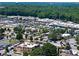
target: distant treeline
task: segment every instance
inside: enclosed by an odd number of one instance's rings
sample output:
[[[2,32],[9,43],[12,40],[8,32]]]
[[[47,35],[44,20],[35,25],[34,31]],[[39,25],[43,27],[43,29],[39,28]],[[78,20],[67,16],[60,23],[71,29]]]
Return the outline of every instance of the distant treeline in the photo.
[[[59,6],[50,6],[52,5],[47,6],[43,6],[31,5],[13,5],[11,6],[5,6],[5,8],[0,8],[0,14],[5,15],[16,15],[27,16],[31,16],[43,18],[57,19],[60,19],[64,21],[72,21],[78,23],[79,23],[79,7],[77,6],[78,7],[69,6],[71,7]]]

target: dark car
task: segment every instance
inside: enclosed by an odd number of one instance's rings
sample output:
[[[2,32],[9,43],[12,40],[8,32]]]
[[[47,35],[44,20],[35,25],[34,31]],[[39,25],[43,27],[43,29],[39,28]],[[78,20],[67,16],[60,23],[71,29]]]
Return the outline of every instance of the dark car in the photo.
[[[0,39],[1,40],[5,38],[1,36]]]

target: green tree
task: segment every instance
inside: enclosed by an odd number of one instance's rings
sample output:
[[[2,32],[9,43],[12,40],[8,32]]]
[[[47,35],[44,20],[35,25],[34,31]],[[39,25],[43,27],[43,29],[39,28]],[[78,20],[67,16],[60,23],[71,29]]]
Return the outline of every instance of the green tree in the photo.
[[[44,38],[40,38],[40,41],[44,40],[42,39]]]
[[[20,26],[14,28],[14,32],[17,33],[22,33],[22,35],[25,31],[22,25],[18,25]]]
[[[25,50],[23,53],[23,56],[28,56],[28,54]]]
[[[68,42],[66,45],[66,49],[69,50],[72,48],[70,46]]]
[[[7,45],[5,48],[5,54],[9,52],[8,47]]]
[[[31,43],[33,41],[33,37],[31,35],[30,37]]]
[[[23,39],[23,35],[21,33],[17,33],[16,38],[16,39],[21,41]]]
[[[48,38],[54,41],[57,41],[57,34],[55,33],[50,33],[48,36]]]
[[[47,33],[48,31],[48,29],[47,28],[43,28],[42,32],[43,30],[43,33]]]
[[[78,51],[79,50],[79,46],[77,46]]]
[[[35,38],[35,40],[38,40],[38,38]]]
[[[76,38],[77,44],[79,44],[79,35],[77,35]]]
[[[28,35],[29,34],[25,34],[25,38],[27,39]]]
[[[43,47],[38,48],[34,48],[30,54],[30,55],[35,56],[58,56],[58,52],[56,46],[53,45],[49,43],[45,43]]]
[[[0,29],[0,34],[4,33],[5,31],[5,29],[1,28]]]
[[[47,43],[45,44],[44,45],[42,48],[43,50],[43,55],[48,56],[57,56],[58,55],[57,48],[57,47],[49,43]]]
[[[43,55],[43,51],[42,48],[34,48],[32,52],[29,54],[32,56],[42,56]]]

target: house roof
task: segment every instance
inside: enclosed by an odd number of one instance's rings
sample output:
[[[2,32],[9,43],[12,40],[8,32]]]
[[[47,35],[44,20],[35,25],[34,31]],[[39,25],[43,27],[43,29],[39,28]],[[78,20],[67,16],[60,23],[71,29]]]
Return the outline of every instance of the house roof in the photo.
[[[70,36],[70,34],[65,34],[67,33],[63,34],[60,36],[65,37]]]
[[[36,46],[38,46],[38,44],[37,44],[26,42],[23,43],[19,45],[21,47],[32,48]]]

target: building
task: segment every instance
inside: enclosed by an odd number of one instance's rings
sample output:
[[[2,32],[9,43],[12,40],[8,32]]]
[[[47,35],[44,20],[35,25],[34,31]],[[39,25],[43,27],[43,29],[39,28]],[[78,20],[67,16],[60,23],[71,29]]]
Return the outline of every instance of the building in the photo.
[[[65,34],[61,34],[61,37],[65,38],[63,39],[67,39],[71,38],[71,35],[67,33],[63,33]]]
[[[21,54],[25,51],[28,53],[32,51],[32,47],[33,48],[38,46],[38,44],[36,44],[28,42],[23,42],[25,43],[22,43],[15,47],[14,48],[16,54]]]

